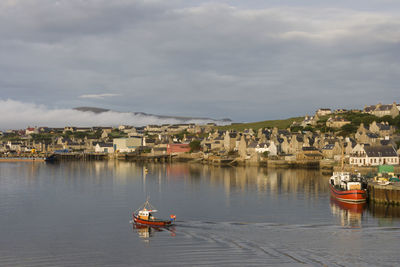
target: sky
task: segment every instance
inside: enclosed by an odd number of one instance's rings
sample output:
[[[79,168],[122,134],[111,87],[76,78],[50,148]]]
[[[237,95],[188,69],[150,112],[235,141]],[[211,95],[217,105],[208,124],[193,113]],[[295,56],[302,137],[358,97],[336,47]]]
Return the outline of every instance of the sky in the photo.
[[[1,0],[0,6],[0,128],[44,124],[57,126],[90,123],[91,119],[82,119],[81,115],[59,116],[74,107],[85,106],[100,107],[122,112],[143,112],[160,115],[223,118],[229,118],[236,122],[248,122],[313,114],[317,108],[362,108],[367,104],[400,102],[399,84],[400,70],[400,1],[390,0],[326,0],[258,0],[235,1],[155,0]],[[104,123],[113,122],[112,118],[104,118]],[[102,122],[102,117],[95,117],[95,122]],[[125,122],[119,117],[113,121]]]

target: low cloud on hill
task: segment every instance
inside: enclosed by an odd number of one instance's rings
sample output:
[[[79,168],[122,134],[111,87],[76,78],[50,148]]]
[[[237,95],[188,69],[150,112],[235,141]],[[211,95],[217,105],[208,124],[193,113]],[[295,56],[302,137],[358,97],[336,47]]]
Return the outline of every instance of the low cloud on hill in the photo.
[[[30,126],[62,127],[67,126],[110,126],[127,125],[142,126],[150,124],[165,124],[188,123],[196,123],[201,124],[210,122],[214,122],[220,124],[226,124],[226,122],[212,119],[203,119],[191,118],[185,119],[160,117],[153,115],[138,113],[109,111],[97,113],[72,109],[52,109],[42,105],[38,105],[34,103],[26,103],[9,99],[5,100],[0,100],[0,129],[21,129]]]

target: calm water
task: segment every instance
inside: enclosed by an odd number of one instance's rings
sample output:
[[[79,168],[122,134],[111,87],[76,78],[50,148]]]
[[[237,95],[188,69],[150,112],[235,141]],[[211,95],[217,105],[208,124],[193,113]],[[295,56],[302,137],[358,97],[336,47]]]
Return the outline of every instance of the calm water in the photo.
[[[370,206],[358,207],[346,206],[333,202],[330,198],[327,176],[321,175],[319,171],[301,170],[269,170],[261,168],[223,168],[198,165],[176,164],[147,164],[148,174],[144,172],[143,165],[126,162],[69,162],[57,164],[35,163],[0,163],[0,266],[183,266],[216,265],[235,266],[272,265],[295,266],[301,265],[356,266],[396,266],[400,260],[400,208],[387,206]],[[135,229],[129,222],[133,211],[145,201],[147,195],[158,210],[158,217],[168,217],[172,212],[178,216],[176,225],[168,229],[160,230],[149,228]]]

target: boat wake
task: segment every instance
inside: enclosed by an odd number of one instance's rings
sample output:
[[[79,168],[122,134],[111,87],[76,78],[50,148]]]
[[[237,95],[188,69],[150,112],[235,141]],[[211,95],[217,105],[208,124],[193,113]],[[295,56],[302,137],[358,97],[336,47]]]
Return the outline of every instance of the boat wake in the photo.
[[[391,227],[385,228],[374,227],[363,229],[353,229],[331,224],[294,225],[273,223],[223,222],[181,221],[175,224],[175,234],[173,239],[166,235],[158,236],[154,241],[150,240],[151,248],[158,249],[168,246],[173,257],[169,257],[169,253],[163,256],[163,260],[173,265],[223,265],[227,266],[272,265],[291,265],[296,266],[300,264],[312,265],[346,266],[355,264],[362,265],[380,265],[382,257],[387,262],[397,262],[400,258],[397,253],[379,250],[380,246],[395,246],[400,235],[400,228]],[[367,254],[363,251],[382,251],[378,254],[373,252]],[[384,236],[384,242],[371,242],[371,240],[381,240]],[[392,232],[390,238],[386,236],[388,231]],[[307,239],[307,245],[303,241]]]

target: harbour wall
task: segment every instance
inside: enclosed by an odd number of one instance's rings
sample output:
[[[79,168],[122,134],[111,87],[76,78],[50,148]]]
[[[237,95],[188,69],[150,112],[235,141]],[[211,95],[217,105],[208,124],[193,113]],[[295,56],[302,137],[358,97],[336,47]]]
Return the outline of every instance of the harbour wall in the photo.
[[[368,193],[369,201],[371,202],[389,204],[396,205],[400,205],[400,182],[395,182],[388,185],[381,185],[376,182],[371,182],[369,183],[368,184]]]

